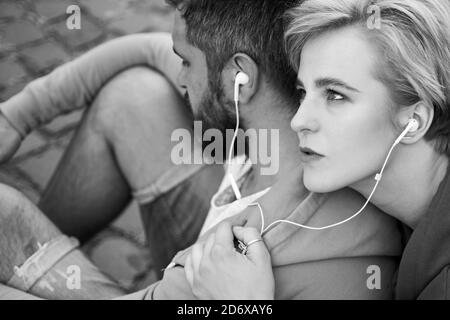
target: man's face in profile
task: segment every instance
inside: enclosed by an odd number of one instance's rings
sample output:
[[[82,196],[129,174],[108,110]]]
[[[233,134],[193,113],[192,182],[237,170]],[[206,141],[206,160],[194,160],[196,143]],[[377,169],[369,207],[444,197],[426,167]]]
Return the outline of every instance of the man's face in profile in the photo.
[[[175,14],[175,21],[172,33],[173,45],[174,52],[182,59],[182,67],[177,80],[179,85],[186,90],[185,99],[194,116],[194,119],[203,122],[203,129],[216,128],[223,132],[227,129],[234,129],[235,125],[234,112],[234,108],[231,101],[226,102],[221,84],[215,88],[211,88],[208,76],[208,67],[205,54],[199,49],[190,44],[187,40],[186,35],[186,24],[178,9]],[[220,79],[220,74],[211,76]]]

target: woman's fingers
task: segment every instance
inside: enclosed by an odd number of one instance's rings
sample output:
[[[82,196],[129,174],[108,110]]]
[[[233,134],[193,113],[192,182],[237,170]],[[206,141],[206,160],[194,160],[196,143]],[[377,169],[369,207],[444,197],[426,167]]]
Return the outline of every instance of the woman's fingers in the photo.
[[[261,236],[258,230],[254,228],[250,227],[246,227],[235,226],[232,230],[235,237],[246,244],[255,239],[261,239]]]
[[[191,287],[193,294],[200,299],[273,299],[274,282],[270,257],[263,243],[259,241],[252,244],[251,240],[260,239],[259,232],[253,228],[237,228],[234,233],[230,223],[223,223],[217,228],[215,233],[211,233],[204,242],[194,245],[186,260],[185,267],[186,278]],[[238,254],[234,248],[234,241],[235,234],[238,239],[249,245],[247,255]]]
[[[214,235],[209,235],[206,241],[202,243],[197,243],[192,246],[190,254],[187,256],[184,267],[185,271],[186,278],[195,296],[200,299],[206,299],[205,292],[201,290],[202,288],[202,283],[204,280],[204,274],[201,274],[201,269],[203,264],[203,272],[204,270],[205,264],[209,259],[208,255],[214,243]]]
[[[227,221],[220,223],[215,233],[215,244],[224,246],[226,248],[234,248],[234,237],[231,224]]]
[[[247,245],[247,251],[246,255],[252,260],[257,259],[266,259],[270,256],[268,251],[264,243],[258,230],[254,228],[238,227],[233,227],[232,231],[235,237],[246,245]],[[256,240],[262,240],[260,241],[254,241]]]

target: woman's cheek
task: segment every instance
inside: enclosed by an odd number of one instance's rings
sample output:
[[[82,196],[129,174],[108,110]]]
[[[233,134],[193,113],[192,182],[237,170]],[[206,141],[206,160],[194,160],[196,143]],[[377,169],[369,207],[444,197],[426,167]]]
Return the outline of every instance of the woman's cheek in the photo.
[[[311,191],[321,193],[333,192],[343,188],[351,184],[356,177],[355,175],[358,170],[358,164],[355,160],[357,157],[347,145],[341,144],[338,147],[336,144],[332,151],[328,152],[326,157],[320,161],[319,165],[313,166],[305,166],[304,173],[304,183],[306,188]]]

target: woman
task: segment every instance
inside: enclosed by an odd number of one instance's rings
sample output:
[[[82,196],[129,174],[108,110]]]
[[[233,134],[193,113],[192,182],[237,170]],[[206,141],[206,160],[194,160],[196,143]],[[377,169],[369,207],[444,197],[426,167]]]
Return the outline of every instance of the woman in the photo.
[[[450,7],[449,1],[433,0],[308,0],[289,12],[289,26],[286,36],[286,43],[293,67],[298,71],[298,87],[302,94],[301,104],[290,125],[298,134],[304,167],[303,182],[307,189],[314,193],[326,193],[349,187],[360,193],[377,207],[410,227],[413,231],[403,254],[399,269],[396,290],[396,299],[450,299],[450,208],[450,200],[446,196],[450,190],[448,159],[450,152]],[[259,231],[253,229],[223,225],[219,237],[210,237],[206,243],[196,245],[185,266],[186,276],[198,298],[232,298],[236,296],[251,298],[257,293],[265,293],[264,298],[274,299],[273,275],[269,272],[270,258]],[[376,183],[374,178],[380,171],[396,138],[400,142],[393,150],[377,188],[370,199]],[[247,246],[245,256],[233,250],[233,234]],[[228,248],[226,255],[217,256],[211,255],[216,245]],[[277,210],[270,199],[261,204],[262,211]],[[405,129],[412,120],[416,121],[413,128]]]
[[[265,243],[271,250],[271,262],[266,271],[274,270],[276,282],[277,298],[282,299],[384,299],[392,297],[392,280],[402,249],[396,221],[373,206],[369,206],[363,215],[342,227],[325,232],[308,232],[286,225],[275,226],[265,236]],[[166,73],[169,79],[174,79],[178,69],[183,72],[191,69],[182,68],[180,59],[173,60],[172,45],[167,36],[137,35],[115,40],[54,71],[50,75],[29,84],[25,90],[0,106],[6,118],[24,136],[33,128],[50,120],[57,114],[90,105],[97,89],[117,72],[136,63],[146,64]],[[267,192],[268,198],[273,197],[279,205],[273,210],[266,206],[265,227],[273,220],[288,216],[290,220],[321,226],[345,218],[364,203],[364,199],[354,191],[347,189],[325,194],[314,194],[308,195],[291,163],[295,163],[295,168],[301,167],[295,151],[296,145],[294,132],[286,132],[292,145],[280,154],[280,165],[286,170],[275,179],[280,183]],[[187,299],[194,298],[183,268],[185,256],[181,254],[174,258],[172,268],[168,267],[161,282],[148,288],[132,298],[177,299]],[[214,197],[214,209],[208,217],[226,216],[244,205],[228,195],[229,182],[227,178]],[[255,110],[255,115],[270,114],[262,112],[260,102],[269,95],[262,85],[250,104],[242,103],[241,110]],[[229,173],[237,173],[236,181],[257,179],[258,170],[250,171],[250,166],[230,167]],[[382,269],[381,288],[376,282],[366,285],[372,265]],[[269,128],[288,128],[292,113],[288,113],[279,124],[274,124],[272,119],[265,125]],[[237,218],[259,227],[259,212],[250,216],[236,214]],[[249,6],[255,7],[255,2],[250,0],[232,2],[244,2]],[[277,5],[289,4],[292,0],[278,0]],[[274,112],[280,113],[278,101],[273,104]],[[262,83],[269,77],[259,77],[257,82]],[[221,229],[214,234],[217,239],[221,238]],[[204,5],[218,1],[198,1]],[[226,93],[232,98],[233,88]],[[251,248],[258,243],[251,244],[250,239],[247,243]],[[241,87],[243,93],[251,86]],[[230,1],[222,0],[222,4],[227,5]],[[192,83],[197,78],[190,76]],[[282,92],[274,92],[274,97]],[[229,20],[222,15],[224,22]],[[268,293],[260,291],[261,296]],[[193,209],[186,207],[186,212]],[[294,101],[292,108],[297,107]],[[221,249],[215,253],[221,254]]]

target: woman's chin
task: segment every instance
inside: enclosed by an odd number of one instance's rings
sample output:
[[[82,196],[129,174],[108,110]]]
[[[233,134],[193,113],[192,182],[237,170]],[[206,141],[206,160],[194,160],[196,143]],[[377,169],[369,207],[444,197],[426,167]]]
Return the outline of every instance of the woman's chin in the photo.
[[[309,175],[305,173],[303,177],[303,181],[305,188],[311,192],[318,193],[328,193],[338,190],[331,184],[330,183],[330,179],[328,179],[322,176],[315,176]]]

